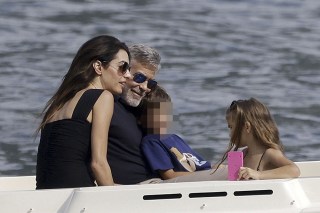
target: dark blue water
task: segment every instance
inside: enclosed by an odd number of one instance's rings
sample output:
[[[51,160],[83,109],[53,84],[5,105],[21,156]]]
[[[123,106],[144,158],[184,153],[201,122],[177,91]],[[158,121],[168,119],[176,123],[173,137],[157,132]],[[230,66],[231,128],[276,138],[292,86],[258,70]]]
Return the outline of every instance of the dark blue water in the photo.
[[[225,108],[235,99],[254,97],[260,100],[269,107],[279,127],[282,140],[286,148],[286,156],[295,161],[320,160],[320,27],[320,1],[316,0],[219,0],[196,1],[192,0],[176,1],[167,0],[157,1],[100,1],[96,0],[78,1],[65,0],[51,1],[24,0],[18,1],[0,0],[0,176],[15,175],[34,175],[38,141],[33,134],[39,123],[38,115],[61,81],[80,45],[90,38],[100,34],[114,35],[128,44],[137,43],[145,43],[158,49],[162,56],[162,69],[156,79],[166,88],[173,98],[176,121],[176,132],[184,138],[200,153],[212,161],[218,160],[228,144],[228,131],[224,118]]]

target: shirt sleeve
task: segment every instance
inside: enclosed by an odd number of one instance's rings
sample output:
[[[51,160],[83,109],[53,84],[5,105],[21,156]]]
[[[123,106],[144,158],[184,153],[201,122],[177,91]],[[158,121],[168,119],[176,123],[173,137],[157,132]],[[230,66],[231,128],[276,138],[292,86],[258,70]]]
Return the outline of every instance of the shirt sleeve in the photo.
[[[141,145],[142,150],[152,170],[157,172],[157,170],[166,170],[173,169],[174,165],[172,163],[170,156],[168,152],[162,143],[158,140],[154,138],[145,137],[142,142]]]

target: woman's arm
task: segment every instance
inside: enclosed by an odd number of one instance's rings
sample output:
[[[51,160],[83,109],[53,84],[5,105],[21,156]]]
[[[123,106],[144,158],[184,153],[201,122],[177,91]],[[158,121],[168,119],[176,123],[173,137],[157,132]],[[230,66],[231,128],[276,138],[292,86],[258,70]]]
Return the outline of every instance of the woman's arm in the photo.
[[[95,104],[92,111],[92,120],[91,143],[91,148],[92,154],[91,167],[97,183],[99,186],[110,185],[114,185],[114,184],[110,167],[107,161],[108,134],[111,120],[113,114],[114,104],[114,99],[112,95],[109,91],[104,91],[99,98]]]
[[[280,150],[272,149],[271,148],[266,151],[264,158],[266,169],[262,171],[256,171],[252,169],[245,167],[241,167],[239,173],[239,179],[272,179],[291,178],[295,178],[300,176],[300,171],[297,165],[293,162],[284,156],[284,155]],[[267,168],[270,167],[270,169]]]

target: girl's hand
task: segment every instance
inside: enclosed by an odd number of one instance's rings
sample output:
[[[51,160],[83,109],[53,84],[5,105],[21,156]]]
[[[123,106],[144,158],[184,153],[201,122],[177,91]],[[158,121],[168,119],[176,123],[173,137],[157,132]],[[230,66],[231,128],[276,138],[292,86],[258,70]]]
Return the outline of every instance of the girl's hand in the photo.
[[[260,172],[258,171],[256,171],[247,167],[240,167],[239,171],[239,175],[237,180],[247,180],[252,179],[259,180],[260,178]]]

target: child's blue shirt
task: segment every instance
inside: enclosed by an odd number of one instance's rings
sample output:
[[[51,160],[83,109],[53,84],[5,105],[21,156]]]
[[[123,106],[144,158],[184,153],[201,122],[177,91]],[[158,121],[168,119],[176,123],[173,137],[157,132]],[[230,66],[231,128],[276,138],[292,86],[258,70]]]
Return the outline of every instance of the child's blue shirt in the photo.
[[[165,135],[148,135],[144,137],[141,144],[141,148],[150,165],[151,169],[155,172],[159,170],[167,170],[172,169],[175,171],[190,171],[190,172],[202,170],[211,169],[211,164],[207,161],[201,156],[193,150],[191,148],[184,140],[177,135],[173,134],[169,134]]]

